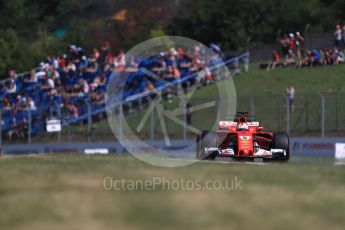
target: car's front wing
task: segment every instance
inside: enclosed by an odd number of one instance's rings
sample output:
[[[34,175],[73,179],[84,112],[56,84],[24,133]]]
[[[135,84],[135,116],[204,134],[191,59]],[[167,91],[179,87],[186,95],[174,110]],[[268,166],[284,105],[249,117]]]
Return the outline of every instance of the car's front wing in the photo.
[[[236,155],[234,150],[230,148],[224,149],[213,147],[208,147],[210,148],[205,148],[205,155],[207,156],[212,154],[216,154],[218,158],[219,157],[244,157],[263,158],[274,158],[278,156],[285,156],[287,155],[286,150],[282,149],[272,149],[268,150],[262,149],[258,149],[252,156],[248,156]]]

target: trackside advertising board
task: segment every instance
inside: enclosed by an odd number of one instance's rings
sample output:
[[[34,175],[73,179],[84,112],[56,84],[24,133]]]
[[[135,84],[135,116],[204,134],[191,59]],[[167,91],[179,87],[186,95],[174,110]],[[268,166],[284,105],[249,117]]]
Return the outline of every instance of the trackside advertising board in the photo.
[[[337,143],[344,143],[345,145],[345,138],[331,137],[319,138],[321,137],[291,137],[290,140],[290,146],[291,154],[297,156],[319,156],[334,157],[335,155],[335,147]]]
[[[335,158],[338,160],[345,160],[345,143],[336,143],[335,148]]]

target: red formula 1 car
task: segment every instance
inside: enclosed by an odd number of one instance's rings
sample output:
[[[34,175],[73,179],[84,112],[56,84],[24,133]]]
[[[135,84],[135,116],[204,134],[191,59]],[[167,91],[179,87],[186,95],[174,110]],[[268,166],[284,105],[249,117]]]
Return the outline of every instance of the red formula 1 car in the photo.
[[[289,145],[289,136],[285,133],[279,133],[263,132],[263,128],[257,121],[249,121],[247,113],[237,113],[235,121],[223,121],[219,122],[219,130],[216,132],[203,131],[201,134],[197,135],[197,159],[204,160],[213,160],[219,157],[229,157],[235,159],[254,160],[254,158],[261,158],[265,161],[288,161],[290,156]]]

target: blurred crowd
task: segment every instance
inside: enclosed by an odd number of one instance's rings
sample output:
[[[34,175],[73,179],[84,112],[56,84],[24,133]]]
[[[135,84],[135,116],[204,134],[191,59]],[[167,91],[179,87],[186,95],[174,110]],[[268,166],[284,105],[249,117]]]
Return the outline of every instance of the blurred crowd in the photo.
[[[74,119],[87,113],[90,103],[93,111],[104,108],[106,90],[108,81],[114,72],[124,72],[129,74],[122,97],[127,97],[152,90],[169,82],[173,82],[177,80],[183,81],[183,86],[187,87],[196,82],[203,84],[214,80],[208,66],[212,60],[205,60],[205,51],[200,44],[193,47],[192,55],[181,48],[174,48],[148,58],[134,57],[127,61],[123,49],[114,55],[108,42],[103,42],[100,47],[87,52],[85,48],[70,44],[65,54],[57,57],[53,56],[49,57],[36,68],[27,73],[18,75],[15,69],[8,70],[8,79],[0,83],[0,108],[2,112],[1,126],[3,131],[9,130],[8,136],[17,129],[22,131],[15,132],[15,136],[22,136],[25,132],[23,127],[27,127],[28,119],[27,111],[31,110],[33,123],[33,133],[39,133],[45,130],[43,122],[37,122],[59,114],[68,119]],[[216,45],[212,44],[211,48],[216,54],[215,61],[221,56],[221,49]],[[140,70],[144,68],[158,77],[153,77],[146,72]],[[192,74],[196,73],[194,78],[187,78]]]
[[[272,70],[279,66],[287,67],[288,66],[295,66],[298,68],[316,66],[333,65],[337,65],[344,62],[345,60],[344,50],[345,46],[345,24],[342,28],[340,25],[336,25],[336,29],[334,35],[335,37],[334,48],[324,49],[309,48],[305,46],[305,39],[302,34],[298,32],[286,34],[280,37],[278,41],[280,46],[280,50],[272,50],[272,61],[267,65],[267,70]]]

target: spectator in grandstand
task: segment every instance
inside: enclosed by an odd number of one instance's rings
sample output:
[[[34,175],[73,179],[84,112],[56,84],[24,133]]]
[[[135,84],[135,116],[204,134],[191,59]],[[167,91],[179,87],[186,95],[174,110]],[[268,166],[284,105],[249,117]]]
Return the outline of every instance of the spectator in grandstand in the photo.
[[[321,65],[326,65],[327,63],[326,62],[326,58],[325,51],[321,49],[319,51],[321,59]]]
[[[312,56],[311,54],[312,60],[312,64],[313,66],[317,66],[322,64],[321,56],[321,52],[316,49],[313,49],[312,52]]]
[[[43,90],[47,90],[54,89],[55,87],[55,83],[53,79],[51,78],[53,77],[48,77],[45,82],[42,86],[41,89]]]
[[[191,63],[191,71],[196,71],[202,67],[203,67],[203,63],[204,65],[201,55],[198,54],[194,56]]]
[[[181,76],[181,74],[175,62],[173,65],[171,65],[173,76],[173,78],[180,78]]]
[[[296,54],[296,64],[298,68],[302,67],[302,60],[303,62],[302,53],[302,49],[304,42],[304,37],[299,33],[301,32],[296,32],[295,40]]]
[[[64,72],[72,76],[76,74],[77,70],[77,68],[75,64],[74,64],[72,60],[70,60],[66,63],[68,64],[63,68]]]
[[[62,70],[63,69],[66,67],[67,60],[67,56],[65,53],[61,58],[57,59],[59,60],[59,66]]]
[[[333,59],[331,54],[329,50],[326,50],[324,53],[324,59],[323,63],[327,65],[332,65],[333,63]]]
[[[207,83],[207,80],[209,76],[207,76],[211,73],[208,71],[206,71],[206,69],[202,67],[199,67],[199,71],[198,69],[196,80],[198,84],[203,84],[203,85]]]
[[[180,48],[178,49],[179,59],[179,68],[182,70],[187,71],[191,69],[192,63],[192,58],[185,54],[182,48]]]
[[[343,25],[342,30],[342,47],[345,47],[345,25]]]
[[[67,107],[70,117],[70,118],[74,119],[72,118],[78,118],[79,114],[78,107],[77,109],[76,105],[70,103],[70,105],[69,103]]]
[[[51,65],[51,67],[50,65],[48,69],[47,67],[46,74],[48,78],[52,78],[54,81],[60,78],[60,73],[54,68],[55,67]]]
[[[8,98],[4,98],[2,102],[3,106],[3,110],[8,111],[12,110],[12,106]]]
[[[144,90],[144,92],[149,92],[155,89],[155,87],[153,83],[148,79],[146,79],[146,86]]]
[[[94,90],[100,85],[101,81],[101,76],[98,75],[93,81],[94,82],[90,83],[90,87],[92,91]]]
[[[285,57],[284,62],[284,66],[288,66],[296,64],[296,57],[293,51],[294,50],[289,49],[288,53]]]
[[[105,99],[105,92],[101,90],[97,90],[97,91],[91,93],[90,96],[90,101],[93,103],[97,103],[101,104],[104,103]]]
[[[126,70],[126,62],[125,53],[123,49],[121,49],[119,54],[118,55],[115,59],[115,66],[117,71],[122,72]]]
[[[279,41],[280,43],[282,55],[282,57],[286,57],[284,56],[288,55],[290,42],[289,37],[287,35],[283,35],[285,36],[281,37]]]
[[[59,67],[59,62],[58,58],[54,57],[49,57],[48,59],[51,65],[54,69],[58,69]]]
[[[286,89],[286,93],[288,97],[289,102],[289,106],[290,112],[294,112],[295,110],[295,106],[294,102],[295,104],[294,98],[295,100],[295,89],[291,83]]]
[[[194,56],[199,55],[200,55],[201,50],[201,46],[198,44],[197,43],[194,47]]]
[[[100,54],[98,60],[99,63],[104,64],[106,61],[106,57],[111,54],[111,49],[110,45],[108,41],[103,41],[101,45],[100,52],[99,52]]]
[[[15,107],[15,103],[11,102],[7,102],[9,103],[5,104],[3,110],[8,111],[12,111]]]
[[[336,29],[334,33],[335,39],[335,47],[339,48],[341,44],[342,40],[342,32],[341,27],[340,25],[336,25]]]
[[[109,72],[115,71],[114,56],[110,54],[105,58],[104,69],[103,67],[103,72],[106,72],[111,71]]]
[[[127,62],[129,63],[125,63],[126,65],[126,72],[134,72],[138,70],[139,60],[139,58],[137,57],[131,57],[129,61]]]
[[[40,65],[40,66],[37,72],[36,71],[36,76],[39,80],[41,79],[45,79],[46,75],[46,67],[44,63],[42,62]]]
[[[30,73],[30,75],[26,78],[24,80],[25,83],[37,83],[38,81],[38,75],[37,75],[35,70],[31,70]]]
[[[153,73],[154,73],[158,76],[164,76],[162,75],[166,72],[167,68],[167,65],[165,61],[164,62],[164,58],[163,54],[161,54],[158,60],[153,68],[151,69]]]
[[[295,41],[296,50],[301,50],[303,48],[304,40],[305,40],[303,36],[302,36],[300,32],[296,32]]]
[[[27,103],[28,107],[28,109],[32,110],[33,111],[37,110],[35,103],[32,97],[28,97]]]
[[[268,72],[270,70],[274,70],[277,64],[280,64],[281,60],[281,58],[279,54],[276,50],[273,50],[272,53],[272,61],[267,67]]]
[[[332,50],[333,63],[336,65],[338,65],[340,63],[344,62],[344,53],[340,51],[335,46]]]
[[[86,55],[82,56],[78,67],[80,72],[83,73],[84,73],[87,68],[89,64],[89,62],[86,56],[84,56]]]
[[[88,66],[85,71],[87,73],[96,73],[98,71],[99,65],[95,59],[91,58],[90,60],[89,58],[88,65]]]
[[[8,71],[8,75],[10,79],[16,79],[17,78],[17,74],[15,69],[11,69]]]
[[[5,88],[5,92],[9,94],[15,94],[17,91],[17,87],[14,80],[12,78],[11,80],[7,82]]]
[[[81,94],[79,94],[83,96],[88,94],[90,90],[90,88],[88,82],[85,80],[81,80]]]
[[[14,116],[13,118],[10,125],[11,125],[12,129],[8,131],[8,133],[7,134],[10,141],[14,139],[24,138],[27,131],[28,123],[26,119],[21,120],[23,121],[17,122],[17,120]],[[16,113],[16,112],[17,111],[13,112]]]
[[[84,81],[83,79],[79,79],[77,83],[73,86],[73,94],[72,92],[71,97],[78,97],[86,95],[83,93],[84,85]]]
[[[15,107],[16,110],[23,110],[27,108],[27,102],[25,97],[24,99],[21,95],[17,95],[17,99]]]
[[[100,53],[98,49],[96,48],[94,48],[91,56],[91,60],[94,61],[98,62],[98,58],[99,59],[101,54]]]
[[[167,81],[173,81],[175,80],[173,67],[170,65],[166,68],[168,69],[166,71],[163,75],[163,79]]]
[[[293,33],[290,33],[289,36],[289,50],[290,50],[294,51],[295,49],[295,37]]]

